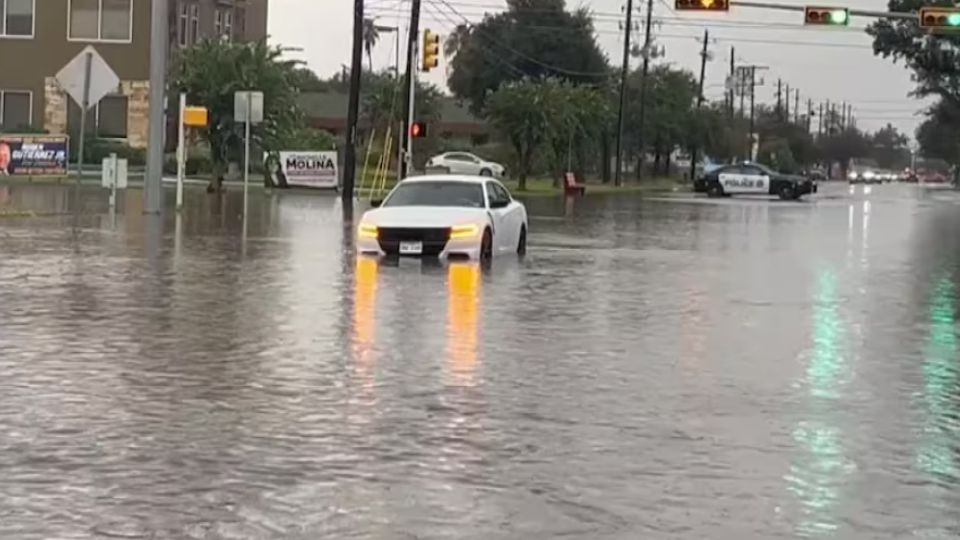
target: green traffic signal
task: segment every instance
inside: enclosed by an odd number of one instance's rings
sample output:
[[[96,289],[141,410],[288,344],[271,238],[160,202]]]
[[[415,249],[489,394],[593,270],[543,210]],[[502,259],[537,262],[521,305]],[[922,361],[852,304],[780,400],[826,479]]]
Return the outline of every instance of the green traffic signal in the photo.
[[[960,26],[960,13],[953,12],[955,13],[950,13],[947,17],[947,24],[950,26]]]
[[[829,18],[831,23],[841,25],[847,23],[848,13],[847,9],[837,9],[830,12]],[[960,17],[958,17],[958,24],[960,24]]]

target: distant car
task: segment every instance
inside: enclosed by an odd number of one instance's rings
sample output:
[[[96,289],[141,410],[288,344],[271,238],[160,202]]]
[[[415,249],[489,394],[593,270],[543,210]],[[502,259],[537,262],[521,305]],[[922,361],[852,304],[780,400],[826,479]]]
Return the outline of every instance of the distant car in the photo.
[[[434,169],[438,168],[445,169],[447,173],[461,175],[470,175],[503,178],[507,169],[502,165],[494,162],[484,160],[473,154],[465,152],[447,152],[430,158],[426,163],[427,169]]]
[[[884,181],[884,177],[882,173],[871,168],[863,167],[865,168],[854,168],[849,171],[847,176],[849,183],[854,184],[862,183],[865,184],[879,184]]]
[[[744,162],[736,164],[725,165],[704,176],[702,182],[706,192],[710,197],[715,197],[746,194],[763,195],[775,195],[785,200],[795,200],[806,194],[815,193],[819,190],[816,183],[804,177],[779,173],[762,164],[751,162]]]
[[[512,198],[509,192],[499,181],[475,176],[451,175],[436,175],[404,179],[392,190],[381,203],[374,201],[375,208],[364,213],[357,231],[357,247],[360,254],[399,256],[462,257],[485,260],[499,253],[526,253],[528,221],[525,206]]]

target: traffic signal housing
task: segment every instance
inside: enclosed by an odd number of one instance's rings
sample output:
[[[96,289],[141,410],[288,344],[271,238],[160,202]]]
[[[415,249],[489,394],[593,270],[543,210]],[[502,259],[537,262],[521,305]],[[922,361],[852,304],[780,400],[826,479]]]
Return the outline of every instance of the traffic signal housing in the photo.
[[[410,126],[409,130],[411,138],[423,138],[427,137],[427,123],[420,121],[414,121]]]
[[[439,64],[440,46],[440,36],[428,29],[423,31],[422,58],[422,72],[429,72],[432,68],[437,68]]]
[[[675,0],[675,10],[698,11],[729,11],[729,0]]]
[[[956,7],[921,7],[919,14],[919,23],[920,27],[930,30],[960,30],[960,8]]]
[[[845,26],[849,25],[849,12],[847,8],[824,7],[806,6],[804,22],[807,25],[822,25]]]

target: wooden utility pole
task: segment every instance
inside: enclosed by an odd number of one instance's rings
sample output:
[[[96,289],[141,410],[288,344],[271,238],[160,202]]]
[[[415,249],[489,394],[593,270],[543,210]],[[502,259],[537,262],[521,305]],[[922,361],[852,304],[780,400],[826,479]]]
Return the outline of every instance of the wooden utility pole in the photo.
[[[800,110],[799,106],[800,96],[799,89],[795,90],[794,114],[794,123],[799,125],[799,110]]]
[[[782,80],[778,78],[777,83],[777,99],[776,112],[778,119],[782,119]]]
[[[790,99],[791,93],[790,86],[786,85],[785,113],[784,118],[783,118],[786,122],[790,122]]]
[[[364,0],[354,0],[354,21],[351,66],[350,87],[347,116],[346,145],[344,155],[344,168],[341,195],[343,203],[352,205],[354,193],[356,166],[357,127],[359,112],[359,102],[362,66],[364,11]]]
[[[708,57],[708,49],[709,33],[707,29],[704,30],[703,44],[701,52],[701,62],[697,101],[697,110],[699,111],[702,105],[704,98],[704,89],[705,69]],[[698,157],[697,152],[698,146],[695,142],[692,146],[691,157],[691,163],[690,178],[691,182],[695,180],[696,176],[696,169]]]
[[[730,52],[730,64],[729,68],[730,86],[729,92],[730,96],[729,107],[729,118],[732,119],[734,115],[734,108],[736,92],[735,67],[735,48],[731,45]]]
[[[614,182],[616,186],[622,186],[622,166],[623,144],[624,122],[624,113],[626,98],[626,87],[629,71],[629,52],[631,41],[633,4],[633,0],[627,0],[627,9],[620,85],[617,133],[616,146],[617,144],[615,167],[615,178]]]
[[[645,123],[646,95],[646,91],[650,57],[652,53],[650,49],[651,41],[651,35],[653,0],[648,0],[645,27],[645,37],[640,94],[640,103],[638,133],[640,158],[636,175],[638,180],[642,178],[642,165],[645,155],[645,151],[643,137],[643,132]]]
[[[421,7],[421,0],[411,0],[411,15],[408,39],[408,44],[405,74],[405,81],[401,137],[401,146],[403,158],[400,160],[398,181],[406,177],[412,164],[410,152],[412,148],[410,128],[413,118],[417,52],[417,42],[419,35],[419,26]]]

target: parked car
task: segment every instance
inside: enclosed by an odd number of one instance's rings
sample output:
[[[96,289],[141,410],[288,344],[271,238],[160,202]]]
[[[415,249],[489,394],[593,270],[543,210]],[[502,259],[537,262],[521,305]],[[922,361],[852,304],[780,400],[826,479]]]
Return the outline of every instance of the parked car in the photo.
[[[427,169],[444,169],[449,174],[470,175],[503,178],[506,172],[505,167],[501,164],[485,160],[473,154],[465,152],[448,152],[431,157],[426,163]]]

